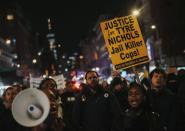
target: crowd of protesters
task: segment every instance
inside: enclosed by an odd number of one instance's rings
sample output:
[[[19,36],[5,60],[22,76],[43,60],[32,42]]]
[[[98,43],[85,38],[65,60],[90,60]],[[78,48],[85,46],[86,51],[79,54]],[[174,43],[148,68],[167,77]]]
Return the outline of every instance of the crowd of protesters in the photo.
[[[185,70],[181,69],[177,73],[171,72],[166,73],[163,69],[157,68],[149,73],[149,77],[143,79],[139,82],[133,81],[129,82],[120,75],[114,76],[110,84],[105,79],[101,84],[99,81],[99,74],[95,71],[87,71],[84,78],[87,81],[84,83],[80,83],[80,91],[74,90],[74,84],[70,82],[66,82],[66,88],[61,91],[57,90],[57,83],[51,78],[46,78],[42,80],[38,89],[44,92],[50,101],[50,112],[46,119],[38,125],[34,127],[25,127],[18,124],[12,115],[11,106],[14,99],[18,93],[26,88],[18,85],[12,85],[5,90],[0,100],[0,130],[5,131],[181,131],[185,130]]]

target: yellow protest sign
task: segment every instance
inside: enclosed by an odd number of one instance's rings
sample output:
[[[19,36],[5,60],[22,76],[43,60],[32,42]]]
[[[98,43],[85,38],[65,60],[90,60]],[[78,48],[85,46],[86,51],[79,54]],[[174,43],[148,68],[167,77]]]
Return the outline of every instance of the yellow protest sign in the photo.
[[[144,41],[141,32],[137,19],[135,16],[124,16],[126,17],[121,17],[113,19],[108,21],[102,22],[100,24],[103,35],[105,40],[106,46],[108,49],[109,55],[116,70],[121,69],[129,68],[130,67],[145,63],[149,61],[148,55],[147,53],[147,49]]]

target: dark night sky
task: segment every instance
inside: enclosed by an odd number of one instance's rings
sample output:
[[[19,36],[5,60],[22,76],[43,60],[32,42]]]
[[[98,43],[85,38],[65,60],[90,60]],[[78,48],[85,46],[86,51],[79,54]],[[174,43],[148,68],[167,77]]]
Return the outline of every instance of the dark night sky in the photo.
[[[64,49],[68,50],[69,52],[74,51],[77,49],[77,45],[81,39],[83,39],[86,35],[91,27],[93,27],[97,20],[99,15],[103,13],[110,14],[115,12],[118,11],[124,1],[125,0],[75,0],[57,1],[55,0],[51,1],[47,0],[47,1],[43,0],[31,1],[24,0],[24,1],[19,2],[22,6],[23,14],[30,20],[32,28],[36,31],[38,31],[42,36],[46,35],[47,29],[47,18],[50,17],[54,24],[54,28],[56,32],[56,36],[58,41],[63,43],[62,44],[64,45]],[[72,48],[69,47],[74,47]]]

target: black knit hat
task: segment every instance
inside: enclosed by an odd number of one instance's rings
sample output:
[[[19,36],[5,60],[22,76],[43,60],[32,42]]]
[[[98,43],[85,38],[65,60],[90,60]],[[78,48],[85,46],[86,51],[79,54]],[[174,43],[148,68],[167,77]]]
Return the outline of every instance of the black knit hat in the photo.
[[[120,77],[116,77],[112,80],[111,85],[114,86],[119,84],[123,84],[123,82],[121,78]]]

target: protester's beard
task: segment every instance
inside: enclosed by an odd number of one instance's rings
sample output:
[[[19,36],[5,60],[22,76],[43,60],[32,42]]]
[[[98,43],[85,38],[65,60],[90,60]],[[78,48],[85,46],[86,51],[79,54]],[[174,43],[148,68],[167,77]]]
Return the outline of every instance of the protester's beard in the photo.
[[[98,80],[93,80],[91,84],[91,88],[95,90],[96,90],[99,84]]]

